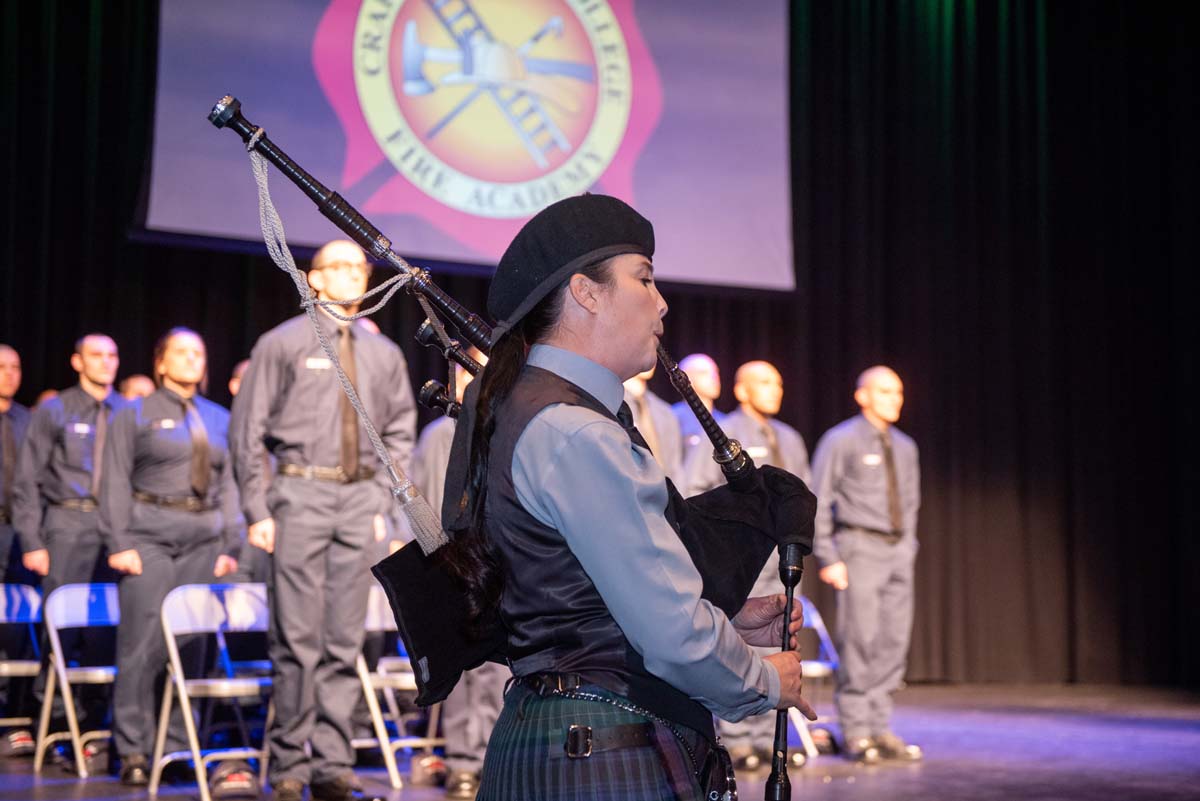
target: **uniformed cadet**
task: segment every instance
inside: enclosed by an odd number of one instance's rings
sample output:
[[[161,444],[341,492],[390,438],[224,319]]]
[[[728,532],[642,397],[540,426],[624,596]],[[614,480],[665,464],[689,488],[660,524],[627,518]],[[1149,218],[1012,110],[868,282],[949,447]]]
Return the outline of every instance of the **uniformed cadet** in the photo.
[[[708,354],[694,353],[684,357],[678,364],[688,377],[695,392],[718,423],[723,420],[724,414],[714,406],[721,393],[720,372],[715,362]],[[685,465],[692,449],[702,445],[705,452],[711,452],[711,445],[695,414],[685,401],[678,401],[671,408],[680,426],[682,442],[681,465]]]
[[[240,550],[237,556],[238,568],[228,579],[233,582],[242,582],[265,583],[269,580],[270,562],[270,554],[249,544],[243,535]],[[232,398],[236,398],[240,388],[242,379],[249,366],[249,359],[243,359],[235,365],[228,380],[227,387]],[[263,461],[264,481],[268,485],[274,470],[270,457],[266,456]]]
[[[906,743],[890,729],[894,693],[904,677],[913,613],[913,583],[917,516],[920,500],[918,448],[913,440],[896,427],[904,400],[902,380],[889,367],[875,366],[860,374],[854,397],[862,412],[827,431],[818,443],[813,459],[813,490],[818,495],[814,555],[821,567],[820,578],[836,588],[838,618],[836,641],[840,659],[835,698],[848,757],[870,763],[881,758],[920,760],[921,748]]]
[[[47,595],[62,584],[112,580],[97,516],[98,493],[103,471],[102,456],[113,413],[126,403],[111,387],[120,363],[116,343],[104,334],[90,334],[77,341],[70,363],[80,377],[77,384],[41,404],[34,412],[28,436],[21,452],[14,498],[14,520],[21,539],[24,565],[43,578],[43,591]]]
[[[149,767],[147,757],[153,748],[157,715],[156,695],[163,677],[167,654],[160,619],[161,604],[170,590],[184,584],[209,582],[233,572],[241,524],[227,437],[229,412],[200,395],[206,376],[206,349],[200,335],[187,328],[173,328],[156,343],[153,362],[158,389],[148,397],[131,402],[115,414],[105,447],[100,495],[100,522],[110,550],[108,564],[122,575],[119,584],[120,623],[117,630],[117,675],[113,692],[113,736],[122,764],[121,781],[132,786],[147,783]],[[176,715],[169,730],[167,751],[183,749],[182,719]]]
[[[30,423],[31,413],[28,408],[14,400],[21,383],[21,364],[19,354],[10,345],[0,344],[0,574],[8,582],[10,559],[20,565],[20,546],[14,539],[13,514],[13,493],[19,453]]]
[[[448,772],[445,788],[447,797],[454,799],[473,799],[476,795],[488,741],[503,703],[503,690],[510,673],[505,666],[489,662],[465,674],[442,704],[441,724],[445,739],[445,762]],[[428,424],[422,432],[413,455],[412,481],[435,509],[442,509],[445,480],[455,428],[455,419],[444,415]],[[455,390],[460,404],[466,387],[474,377],[456,365]],[[470,353],[479,362],[486,363],[486,358],[475,348]]]
[[[102,475],[102,455],[112,415],[126,403],[111,387],[120,364],[117,344],[105,334],[92,333],[77,340],[69,362],[78,375],[77,384],[40,403],[33,413],[28,434],[20,452],[13,494],[13,516],[23,552],[22,565],[41,578],[44,597],[66,583],[111,582],[116,578],[108,563],[97,511],[98,492]],[[112,631],[73,630],[61,633],[66,658],[105,663],[111,658]],[[98,729],[107,715],[108,693],[99,686],[81,688],[82,725]],[[90,757],[98,751],[99,743],[88,743],[84,754]],[[40,697],[45,678],[38,677],[35,693]]]
[[[623,382],[625,392],[624,399],[631,409],[635,425],[641,432],[667,477],[677,485],[683,480],[682,460],[683,442],[679,423],[669,404],[649,390],[647,383],[655,374],[655,366]]]
[[[19,355],[10,345],[0,344],[0,574],[5,582],[20,583],[27,571],[22,570],[19,544],[16,540],[12,523],[12,493],[19,451],[29,425],[31,415],[29,409],[14,400],[21,383],[21,365]],[[0,678],[0,717],[29,717],[33,707],[27,681]],[[7,731],[0,743],[0,756],[20,756],[33,752],[34,742],[31,733],[26,727]],[[26,646],[22,631],[0,631],[0,658],[23,658]]]
[[[757,656],[746,643],[765,642],[772,624],[781,637],[783,596],[751,600],[733,622],[701,597],[701,577],[665,513],[669,495],[663,471],[637,434],[621,382],[653,367],[666,306],[653,281],[654,234],[649,222],[616,198],[585,194],[552,204],[524,225],[502,258],[489,291],[488,310],[497,323],[490,363],[480,376],[478,394],[463,425],[472,425],[474,445],[454,454],[468,463],[467,508],[454,527],[446,563],[469,583],[468,596],[478,609],[497,608],[507,634],[507,652],[516,678],[488,746],[479,797],[485,801],[525,798],[582,799],[700,799],[700,767],[713,751],[712,713],[733,719],[803,702],[797,652]]]
[[[314,799],[329,801],[352,798],[352,712],[362,691],[355,673],[355,660],[362,647],[374,538],[393,506],[389,482],[305,314],[264,333],[256,345],[233,408],[233,445],[250,543],[274,554],[269,589],[276,717],[271,733],[270,775],[276,800],[299,801],[307,784]],[[414,441],[415,405],[403,354],[393,342],[358,325],[343,324],[321,309],[320,322],[394,461],[406,470]],[[319,298],[339,302],[352,300],[366,291],[370,269],[362,251],[350,241],[334,241],[317,251],[307,280]],[[278,464],[268,490],[263,484],[262,463],[268,451]]]
[[[735,375],[734,394],[739,403],[738,409],[723,417],[721,424],[728,436],[739,441],[756,464],[780,467],[807,482],[810,478],[808,452],[802,437],[796,430],[776,418],[783,396],[782,376],[774,366],[764,361],[751,361],[742,365]],[[769,767],[774,735],[775,715],[766,714],[750,717],[736,723],[721,722],[719,728],[738,769],[748,772]],[[695,495],[724,483],[724,477],[709,448],[698,447],[692,450],[686,469],[688,495]],[[752,591],[752,597],[781,591],[778,570],[778,553],[773,551]],[[794,763],[803,761],[803,751],[797,751],[792,754]],[[771,648],[761,649],[763,655],[772,652]]]

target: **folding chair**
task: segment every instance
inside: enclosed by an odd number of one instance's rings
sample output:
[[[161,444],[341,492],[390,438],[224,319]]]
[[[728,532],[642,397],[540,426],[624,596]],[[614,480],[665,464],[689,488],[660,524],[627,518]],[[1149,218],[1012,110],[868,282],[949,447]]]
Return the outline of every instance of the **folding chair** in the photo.
[[[435,746],[444,744],[444,740],[435,736],[438,724],[440,705],[434,705],[429,711],[429,723],[425,737],[407,736],[403,734],[403,723],[395,697],[396,691],[416,694],[417,686],[408,658],[398,656],[382,658],[373,673],[361,652],[356,661],[356,667],[375,733],[375,738],[355,738],[351,743],[354,748],[380,747],[392,789],[400,789],[403,785],[396,765],[395,752],[403,748],[423,748],[430,753]],[[383,587],[372,581],[369,592],[367,617],[365,627],[366,633],[393,632],[398,629]],[[400,736],[390,739],[377,696],[377,691],[382,691]]]
[[[34,659],[8,658],[0,659],[0,678],[36,677],[40,672],[41,664],[37,633],[34,626],[42,621],[42,599],[37,589],[29,585],[21,584],[3,584],[0,593],[0,625],[11,626],[23,625],[27,627],[29,636],[33,649]],[[29,717],[0,717],[0,726],[30,726],[34,721]]]
[[[117,670],[115,666],[67,666],[59,634],[62,629],[106,626],[115,627],[120,619],[117,585],[109,583],[69,584],[58,587],[44,600],[43,617],[50,648],[51,669],[47,679],[38,727],[34,766],[35,773],[41,772],[47,750],[54,742],[70,739],[78,775],[82,778],[89,777],[83,747],[89,741],[111,738],[110,730],[94,730],[81,733],[72,690],[73,685],[92,684],[113,684]],[[68,732],[48,733],[56,686],[60,693],[68,725]]]
[[[835,647],[820,613],[810,599],[804,596],[799,596],[804,618],[804,628],[812,629],[817,637],[819,646],[816,660],[802,660],[803,676],[805,680],[816,679],[823,682],[830,679],[835,675],[839,661]],[[810,724],[796,708],[792,707],[789,711],[789,718],[799,736],[809,759],[817,757],[819,753],[810,731],[810,725],[821,722],[817,720]]]
[[[227,676],[215,678],[188,678],[183,668],[177,637],[215,634],[220,640],[226,632],[267,631],[269,618],[265,586],[261,584],[195,584],[178,586],[168,594],[162,605],[161,618],[168,654],[168,681],[164,690],[158,725],[149,790],[151,796],[156,795],[161,782],[162,770],[170,761],[193,760],[201,801],[211,801],[207,769],[209,763],[237,759],[259,759],[259,785],[265,784],[267,756],[267,735],[274,713],[273,699],[268,704],[263,747],[258,749],[247,747],[202,750],[193,709],[193,699],[225,699],[260,698],[271,690],[271,678],[266,676]],[[176,695],[180,704],[189,750],[163,754]]]

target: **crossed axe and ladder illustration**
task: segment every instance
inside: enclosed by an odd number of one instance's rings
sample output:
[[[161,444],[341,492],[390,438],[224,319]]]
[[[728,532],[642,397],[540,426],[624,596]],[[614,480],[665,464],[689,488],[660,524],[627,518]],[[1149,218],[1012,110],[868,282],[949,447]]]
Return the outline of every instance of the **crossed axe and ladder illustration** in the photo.
[[[429,47],[420,41],[416,20],[410,20],[405,27],[402,52],[403,92],[410,96],[430,94],[441,86],[472,86],[471,91],[435,124],[425,135],[430,140],[482,96],[490,96],[497,105],[535,164],[543,170],[549,165],[547,156],[555,150],[569,152],[571,145],[544,105],[551,104],[571,114],[578,110],[571,91],[555,79],[566,78],[586,83],[595,82],[595,71],[590,64],[533,57],[530,52],[547,35],[562,36],[564,28],[562,18],[555,15],[523,43],[516,47],[497,41],[468,0],[426,0],[427,4],[457,45],[453,48]],[[428,63],[456,64],[459,69],[445,75],[435,84],[426,77],[425,70]]]

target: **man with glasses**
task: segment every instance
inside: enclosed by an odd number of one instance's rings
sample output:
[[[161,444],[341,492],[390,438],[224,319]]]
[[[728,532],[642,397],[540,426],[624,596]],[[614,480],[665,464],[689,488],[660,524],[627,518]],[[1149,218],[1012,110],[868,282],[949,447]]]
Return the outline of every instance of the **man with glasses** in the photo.
[[[321,347],[306,315],[299,315],[263,335],[256,344],[233,405],[230,436],[250,544],[273,554],[269,585],[271,613],[270,653],[273,664],[276,717],[270,736],[272,754],[270,772],[276,800],[299,801],[307,784],[315,801],[343,801],[354,797],[352,712],[361,693],[354,662],[361,649],[373,550],[370,546],[391,507],[390,482],[340,384],[333,364]],[[362,327],[339,320],[322,308],[318,310],[320,324],[394,461],[406,470],[415,437],[415,405],[403,354],[393,342]],[[368,283],[370,268],[360,247],[339,239],[316,252],[307,280],[319,299],[335,302],[343,315],[353,314]],[[263,463],[269,453],[277,467],[268,487],[264,484]]]

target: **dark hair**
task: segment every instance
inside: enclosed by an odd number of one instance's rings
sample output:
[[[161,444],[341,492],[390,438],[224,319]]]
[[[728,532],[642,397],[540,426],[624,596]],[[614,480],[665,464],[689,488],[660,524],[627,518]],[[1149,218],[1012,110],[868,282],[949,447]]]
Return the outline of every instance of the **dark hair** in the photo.
[[[468,527],[453,534],[449,545],[443,548],[445,564],[466,588],[469,621],[476,634],[480,634],[484,623],[497,610],[503,589],[503,573],[499,556],[488,538],[486,530],[486,510],[491,438],[495,431],[497,412],[512,391],[525,364],[529,348],[548,337],[561,319],[569,279],[535,307],[493,345],[487,364],[479,376],[480,387],[475,406],[475,419],[469,451],[465,505]],[[610,260],[606,259],[583,268],[576,272],[607,288],[612,282]]]
[[[164,356],[170,340],[176,335],[189,334],[196,336],[208,350],[203,338],[196,330],[183,326],[176,326],[165,332],[155,343],[152,355],[152,378],[156,386],[161,387],[163,383],[163,379],[157,368]],[[198,386],[199,393],[203,395],[207,393],[208,381],[207,363],[205,371]]]

